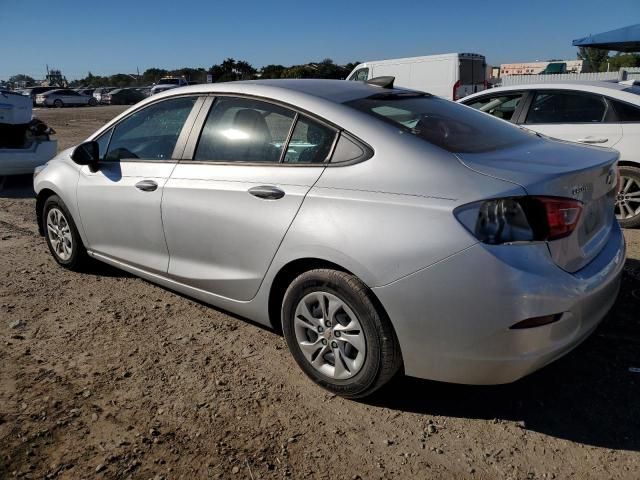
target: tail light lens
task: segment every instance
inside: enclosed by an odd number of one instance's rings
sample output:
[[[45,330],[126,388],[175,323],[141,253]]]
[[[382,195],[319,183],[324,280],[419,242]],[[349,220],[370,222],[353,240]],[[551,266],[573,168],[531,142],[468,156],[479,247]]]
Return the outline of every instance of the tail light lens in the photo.
[[[453,86],[452,97],[453,101],[456,101],[460,99],[460,98],[458,95],[458,88],[459,88],[461,84],[460,80],[457,80]]]
[[[459,221],[479,240],[488,244],[499,244],[529,241],[550,241],[568,236],[573,232],[579,220],[582,210],[582,203],[576,200],[564,198],[537,196],[527,196],[495,199],[478,202],[458,208],[454,212]]]

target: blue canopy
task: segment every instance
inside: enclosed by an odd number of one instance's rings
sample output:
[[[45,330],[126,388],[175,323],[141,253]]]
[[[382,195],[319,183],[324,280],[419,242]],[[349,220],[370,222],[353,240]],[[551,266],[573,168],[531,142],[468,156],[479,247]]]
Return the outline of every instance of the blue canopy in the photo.
[[[640,52],[640,24],[636,24],[630,26],[610,31],[588,36],[580,39],[573,40],[572,45],[580,47],[589,47],[607,50],[626,52]]]

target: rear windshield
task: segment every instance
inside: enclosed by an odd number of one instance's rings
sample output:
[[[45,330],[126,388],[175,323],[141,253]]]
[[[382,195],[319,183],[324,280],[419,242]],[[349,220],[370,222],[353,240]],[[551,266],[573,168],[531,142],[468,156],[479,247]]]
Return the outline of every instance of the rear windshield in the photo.
[[[345,104],[404,130],[452,153],[474,153],[495,150],[530,140],[533,134],[486,114],[450,101],[429,95],[392,93],[394,94],[380,94],[347,102]]]

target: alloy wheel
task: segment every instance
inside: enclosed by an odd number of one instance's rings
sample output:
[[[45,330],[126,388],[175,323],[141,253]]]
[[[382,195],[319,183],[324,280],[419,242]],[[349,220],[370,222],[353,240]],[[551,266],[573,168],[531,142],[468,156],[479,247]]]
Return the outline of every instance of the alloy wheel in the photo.
[[[351,378],[359,372],[364,363],[366,355],[366,343],[363,330],[357,317],[353,311],[346,303],[336,296],[328,292],[319,291],[308,294],[302,298],[296,307],[294,321],[294,329],[299,348],[306,359],[317,371],[330,378],[338,380],[343,380]]]
[[[66,261],[71,258],[73,251],[73,239],[69,224],[64,214],[60,209],[53,207],[48,211],[46,222],[48,238],[51,244],[53,250],[60,260]]]
[[[640,183],[635,178],[623,176],[621,178],[621,188],[617,195],[615,208],[616,214],[617,220],[630,219],[640,214]]]

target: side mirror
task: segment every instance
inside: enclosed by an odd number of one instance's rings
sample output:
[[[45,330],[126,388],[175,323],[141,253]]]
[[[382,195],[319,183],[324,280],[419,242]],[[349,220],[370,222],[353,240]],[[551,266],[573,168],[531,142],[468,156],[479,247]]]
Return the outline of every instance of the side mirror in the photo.
[[[99,155],[99,147],[97,141],[90,141],[78,145],[74,150],[71,157],[74,162],[79,165],[88,165],[91,171],[95,173],[98,169]]]

